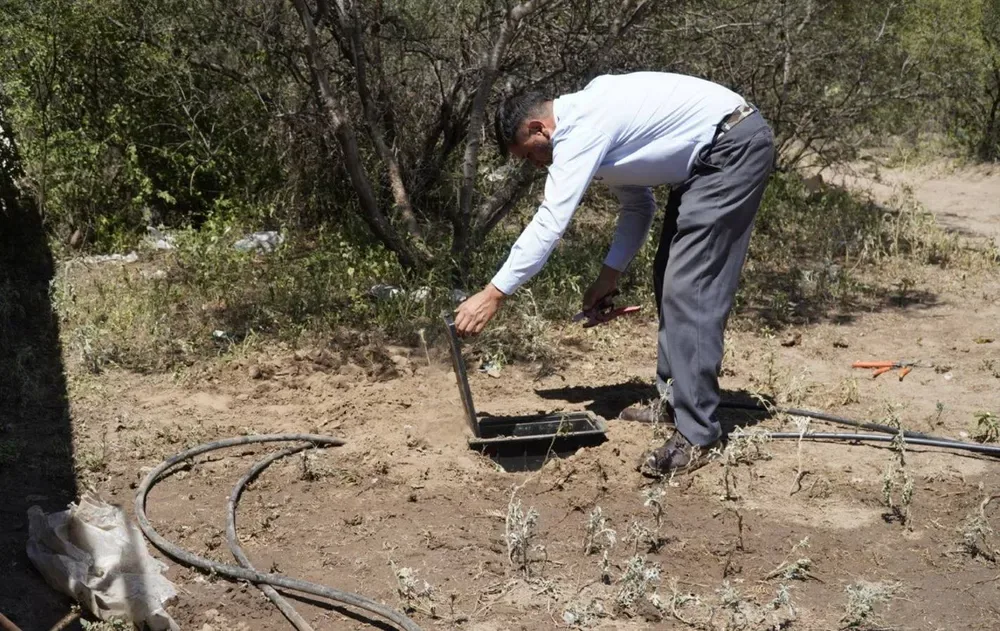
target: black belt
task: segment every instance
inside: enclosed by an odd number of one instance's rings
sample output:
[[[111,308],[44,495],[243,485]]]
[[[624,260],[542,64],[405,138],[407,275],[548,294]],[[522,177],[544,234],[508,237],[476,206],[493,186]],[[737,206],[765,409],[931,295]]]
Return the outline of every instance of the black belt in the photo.
[[[738,124],[751,115],[759,111],[751,105],[743,105],[737,108],[717,125],[716,132],[713,139],[713,142],[732,129]]]

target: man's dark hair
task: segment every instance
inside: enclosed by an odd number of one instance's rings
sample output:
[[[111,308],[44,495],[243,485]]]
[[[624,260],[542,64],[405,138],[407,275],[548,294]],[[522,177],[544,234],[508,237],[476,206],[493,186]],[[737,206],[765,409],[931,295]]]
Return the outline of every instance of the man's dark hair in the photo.
[[[527,92],[503,99],[497,106],[494,117],[494,124],[495,136],[499,151],[505,159],[508,155],[508,148],[513,142],[517,132],[524,121],[534,115],[538,114],[548,100],[544,95],[538,92]]]

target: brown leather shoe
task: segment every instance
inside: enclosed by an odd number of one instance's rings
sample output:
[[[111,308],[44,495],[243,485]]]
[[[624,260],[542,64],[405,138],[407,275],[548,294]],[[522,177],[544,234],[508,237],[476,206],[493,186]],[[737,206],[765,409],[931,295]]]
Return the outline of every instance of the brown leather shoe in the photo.
[[[637,468],[644,476],[657,478],[673,474],[682,474],[692,472],[705,465],[713,459],[712,450],[721,444],[721,440],[716,441],[710,445],[704,446],[698,446],[691,443],[679,432],[675,431],[672,437],[660,447],[645,455]]]
[[[650,403],[641,405],[633,405],[623,410],[619,415],[620,420],[650,424],[658,424],[673,427],[675,426],[673,410],[671,406],[665,401],[656,400]]]

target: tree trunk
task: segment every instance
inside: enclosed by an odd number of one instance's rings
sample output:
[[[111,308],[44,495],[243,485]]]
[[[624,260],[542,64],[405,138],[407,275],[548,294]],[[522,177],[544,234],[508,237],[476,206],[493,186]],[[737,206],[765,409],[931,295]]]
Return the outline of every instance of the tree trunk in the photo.
[[[422,269],[431,261],[427,253],[418,251],[411,247],[394,228],[386,215],[380,209],[361,159],[355,134],[344,110],[334,94],[329,82],[328,70],[321,56],[315,26],[305,0],[292,0],[301,20],[306,36],[305,48],[307,59],[320,107],[341,149],[347,170],[361,207],[361,217],[381,242],[395,254],[403,267],[410,270]]]

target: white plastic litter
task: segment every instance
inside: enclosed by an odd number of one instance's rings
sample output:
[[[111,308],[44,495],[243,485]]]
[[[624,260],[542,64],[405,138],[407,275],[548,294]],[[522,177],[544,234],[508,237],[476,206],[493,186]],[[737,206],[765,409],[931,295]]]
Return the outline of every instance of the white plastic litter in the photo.
[[[161,231],[157,228],[152,226],[147,226],[148,240],[154,249],[161,250],[171,250],[175,248],[173,235],[168,234]]]
[[[99,619],[108,620],[113,617],[125,618],[141,628],[157,631],[179,631],[180,627],[165,611],[165,607],[177,594],[175,586],[161,574],[167,567],[149,554],[140,530],[129,521],[123,510],[87,492],[78,504],[72,503],[67,510],[46,515],[38,505],[28,509],[29,525],[27,552],[29,558],[51,587],[72,597]]]
[[[97,255],[85,257],[84,260],[87,263],[105,263],[109,262],[132,263],[136,262],[138,259],[138,254],[134,251],[124,255],[118,253],[106,255]]]
[[[379,300],[384,300],[393,299],[405,295],[406,291],[396,286],[380,283],[370,288],[368,293],[372,297]]]
[[[371,287],[368,292],[369,296],[377,300],[383,301],[408,296],[414,302],[423,302],[429,299],[431,295],[431,289],[428,287],[420,287],[410,291],[401,288],[397,286],[381,283]]]
[[[244,251],[256,250],[260,252],[271,252],[284,242],[284,236],[275,231],[264,231],[254,233],[236,242],[234,246],[237,250]]]
[[[431,296],[431,291],[429,287],[420,287],[411,292],[410,298],[415,302],[422,302],[427,300]]]

